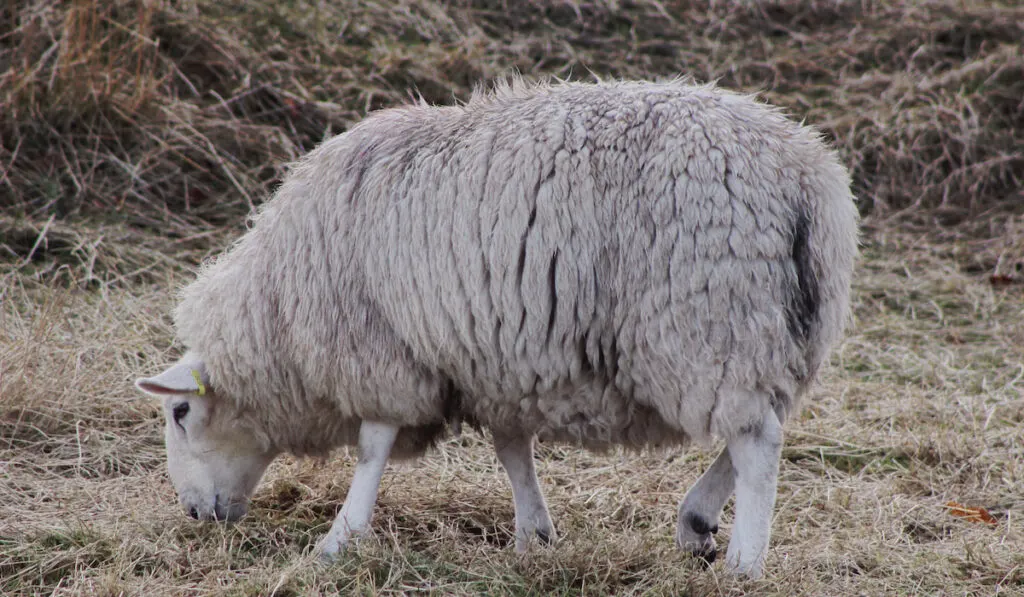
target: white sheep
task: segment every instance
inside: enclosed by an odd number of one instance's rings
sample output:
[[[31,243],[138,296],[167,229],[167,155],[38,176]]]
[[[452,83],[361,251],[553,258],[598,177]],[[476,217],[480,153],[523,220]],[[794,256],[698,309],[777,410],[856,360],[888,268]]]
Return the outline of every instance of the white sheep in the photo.
[[[328,557],[367,530],[386,461],[420,454],[453,423],[466,420],[492,432],[498,458],[509,475],[515,508],[516,550],[556,536],[533,466],[533,437],[600,447],[672,446],[723,437],[728,446],[680,503],[676,539],[682,548],[713,560],[718,517],[735,487],[735,527],[726,558],[731,571],[759,577],[769,540],[784,423],[846,325],[859,223],[846,171],[816,133],[747,96],[678,81],[528,84],[516,80],[452,108],[414,105],[377,112],[300,160],[239,242],[186,287],[174,315],[178,334],[189,352],[159,376],[137,381],[139,389],[164,397],[169,472],[185,508],[196,518],[233,520],[241,516],[265,468],[278,453],[323,454],[338,446],[359,444],[359,458],[347,499],[319,549]]]

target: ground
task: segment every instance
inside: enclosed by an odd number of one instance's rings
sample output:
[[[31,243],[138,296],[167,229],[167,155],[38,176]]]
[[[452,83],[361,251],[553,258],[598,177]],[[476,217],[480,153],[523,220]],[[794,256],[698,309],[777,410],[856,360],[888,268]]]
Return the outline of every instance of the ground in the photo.
[[[759,2],[399,2],[115,2],[42,0],[1,10],[0,69],[0,595],[121,595],[493,594],[624,595],[983,595],[1024,593],[1024,195],[1024,52],[1024,10],[1000,2]],[[465,100],[474,84],[515,71],[530,77],[653,77],[685,74],[754,92],[821,129],[851,169],[865,226],[854,288],[854,323],[803,409],[787,426],[772,541],[763,581],[733,580],[718,562],[708,569],[675,549],[676,504],[721,448],[594,454],[561,444],[538,447],[538,468],[560,538],[556,547],[514,554],[511,491],[485,436],[467,430],[419,461],[388,468],[375,515],[375,536],[331,567],[320,566],[310,550],[344,500],[355,459],[343,451],[325,462],[282,458],[268,471],[246,519],[232,526],[198,523],[183,515],[166,475],[160,408],[130,385],[180,355],[168,318],[176,289],[189,281],[198,262],[222,249],[243,230],[245,214],[272,191],[289,160],[373,110],[407,100],[413,89],[435,104]],[[718,543],[728,541],[733,513],[727,507]]]

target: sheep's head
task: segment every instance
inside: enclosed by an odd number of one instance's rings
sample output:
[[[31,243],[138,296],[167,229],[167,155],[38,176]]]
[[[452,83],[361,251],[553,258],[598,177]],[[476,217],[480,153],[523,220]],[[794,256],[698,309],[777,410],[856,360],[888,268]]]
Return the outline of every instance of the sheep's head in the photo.
[[[246,513],[250,497],[263,474],[275,455],[239,415],[237,409],[211,389],[202,358],[193,353],[187,353],[181,360],[158,376],[136,380],[136,386],[142,391],[162,399],[166,421],[165,440],[170,478],[186,511],[194,518],[207,520],[235,521]]]

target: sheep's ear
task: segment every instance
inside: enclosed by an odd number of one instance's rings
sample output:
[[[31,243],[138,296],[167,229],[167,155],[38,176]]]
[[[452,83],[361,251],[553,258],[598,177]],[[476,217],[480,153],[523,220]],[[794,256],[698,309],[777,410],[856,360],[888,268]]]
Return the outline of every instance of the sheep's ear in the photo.
[[[162,373],[154,377],[137,379],[135,383],[136,387],[147,394],[159,397],[171,395],[193,394],[202,395],[206,394],[209,382],[205,365],[201,359],[191,354],[187,354],[179,361]]]

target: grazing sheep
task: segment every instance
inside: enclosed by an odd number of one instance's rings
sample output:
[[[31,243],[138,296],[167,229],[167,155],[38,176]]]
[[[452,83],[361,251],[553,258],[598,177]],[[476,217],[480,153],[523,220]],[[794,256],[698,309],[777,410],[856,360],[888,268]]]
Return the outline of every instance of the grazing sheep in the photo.
[[[529,85],[516,80],[452,108],[415,105],[378,112],[300,160],[239,242],[185,289],[174,320],[188,353],[165,373],[136,383],[145,392],[166,397],[168,469],[184,505],[194,518],[234,520],[240,516],[267,465],[278,453],[321,454],[341,445],[359,444],[360,454],[347,499],[319,549],[329,557],[367,529],[386,461],[419,455],[451,425],[463,420],[492,431],[498,458],[509,475],[515,508],[516,549],[556,537],[533,465],[532,438],[601,447],[671,446],[723,437],[728,446],[680,503],[676,538],[681,547],[710,560],[717,554],[713,537],[723,505],[736,489],[735,527],[726,558],[730,571],[760,576],[770,534],[783,424],[845,328],[857,239],[857,216],[846,171],[815,133],[746,96],[677,81]]]

